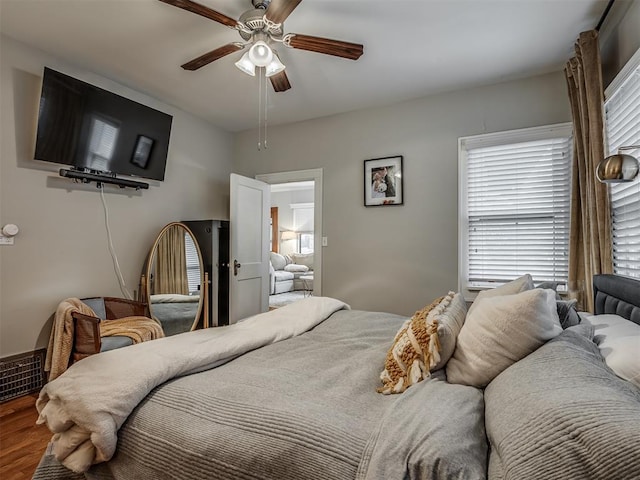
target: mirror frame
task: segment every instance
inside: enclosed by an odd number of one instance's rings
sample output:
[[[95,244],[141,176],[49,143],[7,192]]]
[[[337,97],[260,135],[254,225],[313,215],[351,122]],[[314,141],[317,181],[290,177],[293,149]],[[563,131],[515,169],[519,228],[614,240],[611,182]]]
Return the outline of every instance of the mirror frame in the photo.
[[[194,321],[189,331],[193,331],[197,329],[202,318],[202,328],[208,328],[208,312],[206,311],[208,286],[207,275],[204,270],[204,266],[202,254],[199,244],[195,236],[189,227],[181,222],[171,222],[163,227],[156,237],[152,246],[148,253],[143,266],[140,285],[140,300],[148,305],[151,316],[157,319],[153,313],[150,288],[151,284],[148,280],[150,277],[151,269],[160,241],[168,230],[176,226],[183,228],[191,237],[195,246],[198,257],[200,272],[200,297],[198,307]]]

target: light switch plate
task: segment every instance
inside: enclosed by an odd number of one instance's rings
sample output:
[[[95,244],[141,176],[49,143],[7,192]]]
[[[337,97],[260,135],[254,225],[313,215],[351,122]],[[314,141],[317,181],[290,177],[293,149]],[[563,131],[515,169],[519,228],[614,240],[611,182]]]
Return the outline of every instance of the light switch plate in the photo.
[[[322,245],[323,247],[327,247],[328,245],[328,240],[326,236],[323,236],[322,239]]]
[[[8,237],[0,234],[0,245],[13,245],[14,243],[14,237]]]

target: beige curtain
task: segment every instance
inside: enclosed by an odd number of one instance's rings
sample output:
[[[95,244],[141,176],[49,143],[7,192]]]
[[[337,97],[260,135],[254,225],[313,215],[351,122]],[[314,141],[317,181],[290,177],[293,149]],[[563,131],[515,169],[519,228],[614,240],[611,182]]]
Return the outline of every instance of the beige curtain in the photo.
[[[185,246],[185,231],[180,225],[173,225],[167,229],[158,243],[156,255],[156,274],[154,284],[154,293],[161,294],[166,293],[185,294],[189,294],[187,275],[186,255]]]
[[[604,98],[603,91],[600,56],[597,31],[593,30],[581,33],[575,47],[576,56],[567,63],[565,71],[573,119],[574,135],[574,154],[572,176],[571,215],[569,262],[569,288],[570,296],[578,299],[579,308],[590,311],[593,309],[593,296],[592,279],[593,275],[603,273],[613,273],[612,256],[611,225],[609,199],[606,185],[599,182],[595,175],[596,165],[604,158],[603,109]]]

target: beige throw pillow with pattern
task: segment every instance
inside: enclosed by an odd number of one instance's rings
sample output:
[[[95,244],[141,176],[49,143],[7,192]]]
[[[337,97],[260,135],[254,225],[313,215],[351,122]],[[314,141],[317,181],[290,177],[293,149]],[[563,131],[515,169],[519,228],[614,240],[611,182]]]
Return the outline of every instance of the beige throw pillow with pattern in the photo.
[[[414,314],[412,318],[408,319],[397,333],[385,359],[385,368],[380,376],[384,386],[378,389],[379,393],[387,394],[402,393],[410,386],[421,381],[425,378],[429,377],[431,368],[436,365],[439,360],[439,347],[437,331],[438,327],[437,321],[428,317],[429,313],[440,304],[444,297],[440,297],[430,304]]]

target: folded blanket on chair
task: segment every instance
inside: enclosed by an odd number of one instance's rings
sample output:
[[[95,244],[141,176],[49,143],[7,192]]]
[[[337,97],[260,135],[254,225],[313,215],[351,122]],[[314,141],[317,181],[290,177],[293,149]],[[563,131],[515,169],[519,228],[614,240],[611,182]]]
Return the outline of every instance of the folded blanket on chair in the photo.
[[[49,380],[53,380],[60,375],[67,369],[73,345],[74,337],[74,322],[72,317],[72,313],[77,312],[91,316],[96,316],[95,312],[87,305],[77,298],[69,298],[62,301],[58,306],[55,313],[47,350],[44,370],[49,372]]]
[[[139,343],[164,337],[164,333],[160,324],[156,321],[150,318],[142,316],[132,316],[119,319],[111,320],[100,323],[100,333],[101,337],[112,336],[126,336],[132,339],[133,343]]]

